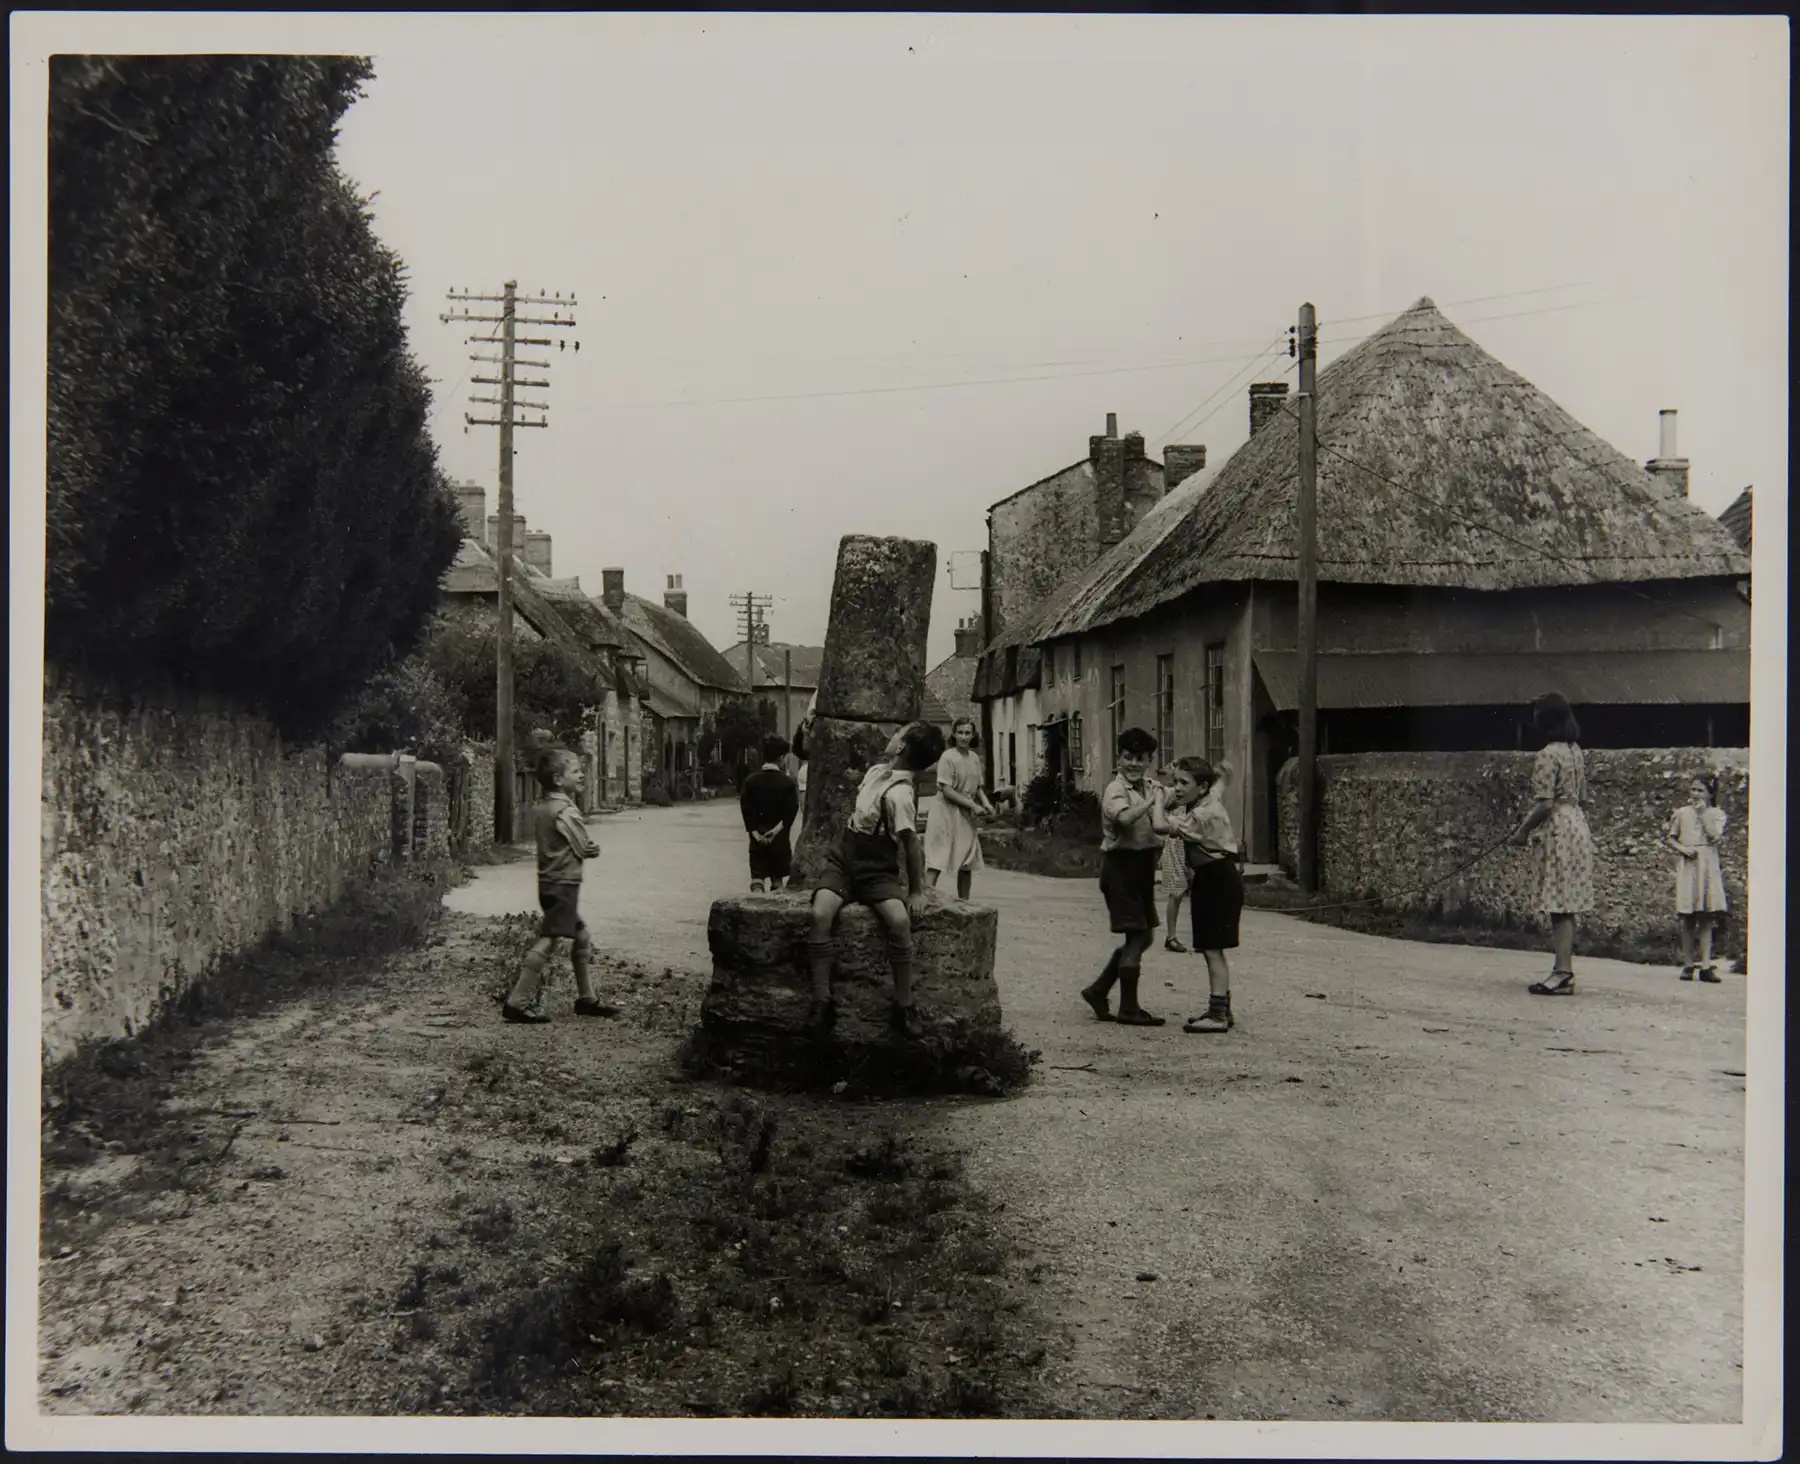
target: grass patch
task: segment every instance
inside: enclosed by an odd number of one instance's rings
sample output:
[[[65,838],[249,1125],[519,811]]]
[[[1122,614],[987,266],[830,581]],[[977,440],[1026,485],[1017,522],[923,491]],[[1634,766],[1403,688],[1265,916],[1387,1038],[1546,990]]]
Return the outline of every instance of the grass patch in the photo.
[[[590,1226],[578,1244],[555,1245],[571,1258],[553,1274],[488,1316],[464,1317],[465,1333],[449,1350],[468,1358],[467,1411],[541,1415],[936,1417],[1040,1416],[1045,1406],[1035,1390],[1044,1352],[1025,1334],[1006,1286],[1012,1255],[990,1227],[989,1208],[964,1177],[960,1159],[838,1102],[740,1093],[697,1095],[655,1138],[630,1182],[636,1197],[625,1206],[621,1172],[590,1166],[575,1177],[562,1227]]]
[[[828,1091],[852,1099],[959,1094],[1000,1097],[1019,1091],[1030,1082],[1042,1051],[1027,1048],[1007,1029],[979,1028],[960,1023],[917,1042],[897,1041],[856,1045],[839,1040],[826,1045],[796,1041],[791,1033],[712,1029],[703,1024],[693,1030],[677,1052],[677,1068],[690,1079],[719,1079],[762,1090],[788,1093]]]

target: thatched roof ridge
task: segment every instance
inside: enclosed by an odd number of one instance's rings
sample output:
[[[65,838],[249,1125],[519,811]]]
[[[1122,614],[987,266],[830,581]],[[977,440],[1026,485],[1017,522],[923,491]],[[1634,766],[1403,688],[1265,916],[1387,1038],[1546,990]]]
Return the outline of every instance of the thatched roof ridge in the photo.
[[[631,646],[629,634],[602,602],[589,596],[583,591],[578,576],[562,579],[534,577],[531,586],[553,604],[559,614],[589,646],[610,649],[625,649]]]
[[[1719,521],[1732,535],[1747,556],[1752,551],[1753,517],[1752,487],[1746,487],[1736,500],[1719,515]]]
[[[1426,298],[1320,373],[1317,406],[1319,578],[1327,582],[1488,590],[1745,575],[1749,564],[1727,531],[1695,504],[1663,495],[1649,474],[1464,335]],[[1059,618],[1054,633],[1073,633],[1146,612],[1205,583],[1294,579],[1299,440],[1292,419],[1272,423],[1244,445],[1127,577],[1081,614]],[[1463,520],[1500,529],[1505,539]]]
[[[627,593],[624,597],[621,617],[628,631],[649,644],[670,660],[697,684],[735,693],[746,691],[742,675],[731,666],[686,617],[658,603]]]
[[[614,683],[603,660],[590,646],[583,633],[574,628],[542,590],[546,578],[527,568],[515,555],[510,578],[514,612],[545,640],[557,646],[583,674],[604,685]],[[471,539],[465,538],[450,569],[446,573],[443,585],[445,593],[473,595],[484,599],[498,597],[497,563],[491,552]]]

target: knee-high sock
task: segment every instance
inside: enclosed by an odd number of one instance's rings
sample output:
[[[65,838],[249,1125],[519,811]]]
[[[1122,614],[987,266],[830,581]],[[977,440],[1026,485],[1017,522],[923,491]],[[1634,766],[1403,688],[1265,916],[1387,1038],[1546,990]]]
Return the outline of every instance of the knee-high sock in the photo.
[[[896,1003],[903,1006],[912,1003],[912,976],[913,946],[911,932],[909,927],[906,931],[888,931],[887,944],[894,985]]]
[[[520,1011],[531,1009],[539,999],[542,983],[550,952],[550,942],[540,941],[533,945],[524,958],[519,976],[507,998],[507,1004]]]
[[[591,937],[584,931],[572,944],[571,957],[578,998],[593,999],[595,995],[591,982],[590,967],[592,948]]]
[[[807,950],[814,1000],[829,1000],[831,996],[830,978],[833,959],[833,946],[830,938],[821,939],[812,935],[807,942]]]

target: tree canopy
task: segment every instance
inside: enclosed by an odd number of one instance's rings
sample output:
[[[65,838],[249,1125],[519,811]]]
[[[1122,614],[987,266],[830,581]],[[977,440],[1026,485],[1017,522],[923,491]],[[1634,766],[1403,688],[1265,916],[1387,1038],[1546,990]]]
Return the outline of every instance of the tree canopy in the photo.
[[[359,688],[418,644],[459,538],[455,509],[428,431],[429,389],[404,337],[404,267],[376,238],[368,208],[339,170],[333,153],[338,123],[373,72],[364,59],[275,56],[79,56],[52,60],[49,129],[47,652],[58,663],[91,667],[127,684],[149,676],[225,695],[270,714],[289,731],[318,731]]]

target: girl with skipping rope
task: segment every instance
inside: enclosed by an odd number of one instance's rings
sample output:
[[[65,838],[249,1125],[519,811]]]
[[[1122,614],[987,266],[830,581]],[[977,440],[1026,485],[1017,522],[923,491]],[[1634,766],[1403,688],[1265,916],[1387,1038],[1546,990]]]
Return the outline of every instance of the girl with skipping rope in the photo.
[[[1124,937],[1098,978],[1080,992],[1099,1020],[1134,1026],[1161,1027],[1166,1019],[1148,1013],[1139,1005],[1138,992],[1142,958],[1158,926],[1155,880],[1162,844],[1153,824],[1153,811],[1162,791],[1145,782],[1150,758],[1157,751],[1158,741],[1144,729],[1127,728],[1117,740],[1117,773],[1102,795],[1102,867],[1099,884],[1108,909],[1112,931]],[[1121,994],[1117,1016],[1109,1008],[1109,994],[1116,981]]]
[[[1208,970],[1210,996],[1207,1012],[1184,1022],[1184,1033],[1228,1032],[1234,1027],[1230,998],[1230,973],[1225,951],[1238,947],[1243,891],[1239,849],[1221,797],[1228,769],[1224,764],[1216,769],[1200,757],[1183,757],[1174,764],[1173,789],[1153,807],[1153,825],[1175,845],[1183,847],[1185,867],[1192,872],[1189,894],[1194,949],[1203,954]]]
[[[837,916],[846,903],[857,902],[871,906],[884,929],[894,983],[893,1026],[908,1038],[919,1039],[924,1029],[911,990],[912,945],[911,920],[923,912],[925,891],[923,850],[916,830],[915,777],[938,761],[944,750],[943,732],[929,724],[915,721],[893,737],[883,758],[865,772],[849,819],[827,857],[814,892],[808,950],[813,995],[806,1026],[817,1037],[828,1033],[837,1016],[831,995],[832,939]]]
[[[927,883],[935,889],[942,871],[955,871],[957,898],[968,901],[972,891],[972,874],[984,867],[976,816],[994,816],[994,809],[984,790],[979,734],[973,718],[959,717],[951,725],[950,742],[937,765],[937,806],[926,830],[925,849]]]
[[[1522,848],[1538,838],[1538,903],[1551,922],[1554,964],[1549,980],[1530,983],[1527,989],[1533,995],[1554,996],[1574,994],[1572,954],[1577,916],[1594,910],[1593,842],[1582,804],[1585,798],[1585,763],[1579,743],[1580,730],[1569,702],[1558,693],[1547,693],[1532,703],[1533,726],[1546,743],[1534,761],[1531,783],[1533,806],[1515,830],[1511,840]]]
[[[1716,984],[1721,981],[1713,955],[1714,925],[1728,911],[1717,844],[1725,830],[1725,814],[1714,805],[1713,788],[1705,778],[1696,776],[1689,784],[1689,803],[1670,816],[1666,840],[1676,855],[1676,910],[1681,926],[1681,980]]]

